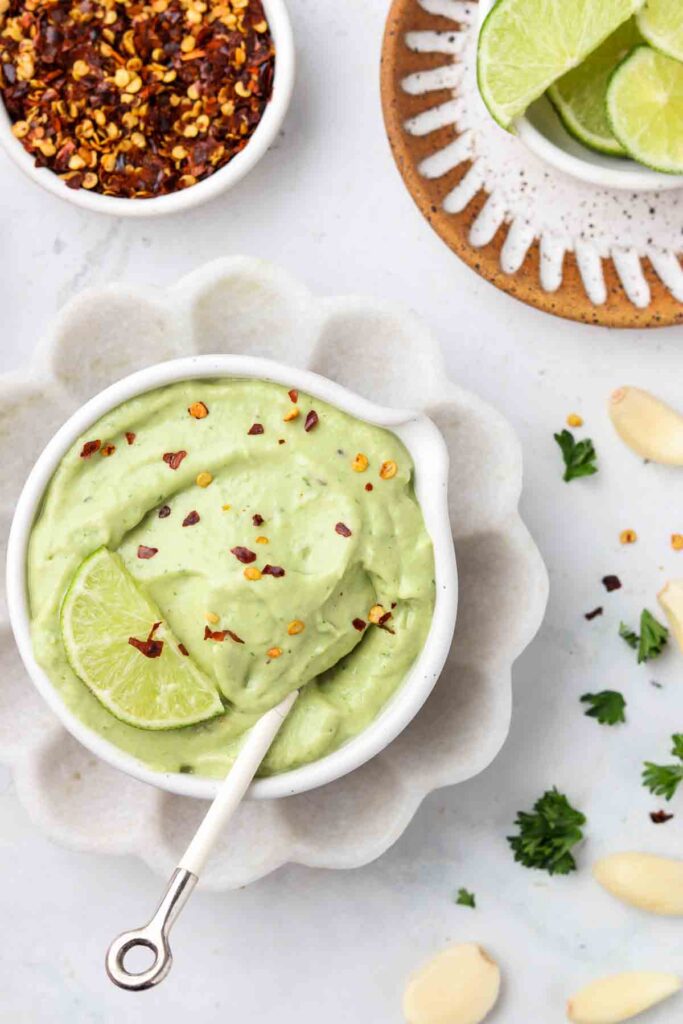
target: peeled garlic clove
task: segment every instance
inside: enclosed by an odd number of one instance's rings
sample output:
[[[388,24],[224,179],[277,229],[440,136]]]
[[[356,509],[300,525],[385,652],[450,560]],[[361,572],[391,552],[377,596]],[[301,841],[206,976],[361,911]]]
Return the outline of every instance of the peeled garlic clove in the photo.
[[[683,651],[683,580],[674,580],[667,583],[658,595],[658,600],[665,613],[671,629],[679,646]]]
[[[497,1001],[500,988],[500,970],[495,962],[477,943],[455,945],[440,953],[417,972],[408,983],[403,1000],[403,1011],[407,1024],[481,1024]]]
[[[678,992],[682,985],[677,975],[651,972],[629,972],[600,979],[588,985],[567,1002],[567,1018],[577,1024],[619,1024],[634,1017]]]
[[[609,413],[613,424],[623,441],[638,455],[655,462],[674,465],[683,465],[683,416],[648,392],[637,387],[622,387],[612,393],[609,404]]]
[[[631,852],[615,854],[604,858],[594,865],[593,874],[597,881],[613,895],[627,903],[655,914],[673,916],[683,915],[683,861],[647,854]]]

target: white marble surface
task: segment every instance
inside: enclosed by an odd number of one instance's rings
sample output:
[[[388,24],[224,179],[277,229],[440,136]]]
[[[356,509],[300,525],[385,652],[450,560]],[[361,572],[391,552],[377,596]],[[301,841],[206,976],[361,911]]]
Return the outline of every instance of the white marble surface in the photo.
[[[650,669],[636,667],[632,654],[615,635],[620,616],[632,622],[668,575],[683,574],[683,555],[669,549],[669,533],[683,530],[683,474],[638,463],[615,439],[605,415],[605,399],[614,385],[637,382],[682,405],[683,330],[609,333],[548,318],[499,293],[458,262],[424,224],[398,178],[383,134],[377,84],[379,47],[387,3],[290,0],[301,60],[293,107],[278,145],[237,191],[198,212],[156,223],[125,224],[86,215],[39,192],[1,157],[2,337],[0,372],[20,365],[61,303],[85,286],[117,279],[165,283],[219,254],[243,252],[277,260],[322,293],[362,292],[402,302],[420,315],[441,339],[452,378],[498,406],[520,433],[527,463],[523,514],[550,567],[552,594],[545,626],[515,669],[515,709],[511,737],[497,761],[478,780],[431,796],[397,846],[373,866],[344,874],[288,868],[246,890],[222,896],[196,894],[177,930],[174,973],[159,991],[136,997],[112,990],[101,967],[105,947],[116,930],[139,923],[158,895],[158,881],[137,861],[72,854],[45,841],[22,812],[6,775],[2,775],[0,845],[2,944],[0,955],[0,1019],[16,1024],[184,1021],[299,1024],[389,1024],[400,1021],[400,995],[406,974],[422,959],[449,941],[476,939],[486,943],[504,965],[505,992],[493,1024],[562,1021],[565,995],[596,973],[633,967],[681,970],[680,924],[646,917],[615,904],[590,881],[589,864],[602,851],[631,848],[677,853],[683,836],[683,793],[673,804],[674,822],[655,828],[646,813],[660,805],[638,783],[642,759],[666,760],[670,732],[683,728],[681,684],[683,657],[672,650]],[[564,789],[590,817],[579,875],[556,881],[514,865],[505,840],[515,815],[553,783]],[[594,479],[564,485],[552,433],[572,409],[581,412],[601,454],[601,472]],[[604,729],[580,714],[579,695],[609,686],[622,689],[629,700],[629,724],[618,730]],[[477,911],[454,906],[452,895],[461,884],[477,892]],[[607,596],[599,580],[608,571],[621,575],[625,589]],[[655,1024],[678,1020],[682,1009],[673,1003],[648,1018]],[[620,548],[617,532],[627,526],[640,532],[637,546]],[[606,616],[586,624],[582,614],[601,603]]]

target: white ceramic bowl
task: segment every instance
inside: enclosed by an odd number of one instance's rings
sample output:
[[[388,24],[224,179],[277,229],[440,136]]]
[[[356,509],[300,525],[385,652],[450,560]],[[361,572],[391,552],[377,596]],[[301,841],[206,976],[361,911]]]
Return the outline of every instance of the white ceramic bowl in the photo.
[[[134,396],[178,380],[227,377],[264,379],[292,387],[321,399],[358,418],[389,429],[399,437],[409,451],[415,465],[415,489],[434,548],[436,583],[436,602],[431,626],[424,648],[400,687],[370,726],[339,749],[313,763],[279,775],[254,781],[249,795],[260,798],[276,798],[303,792],[332,781],[359,767],[387,746],[411,721],[429,695],[443,668],[452,642],[457,604],[457,572],[447,504],[448,455],[443,436],[424,414],[381,407],[316,374],[259,358],[231,355],[202,355],[154,365],[120,380],[88,401],[57,431],[36,462],[18,500],[9,536],[7,562],[7,601],[10,620],[21,657],[35,686],[69,732],[95,755],[136,778],[175,793],[203,798],[213,798],[221,782],[188,774],[156,772],[85,726],[68,708],[34,657],[30,635],[26,577],[27,549],[33,522],[46,488],[60,460],[80,435],[104,414]]]
[[[80,207],[100,213],[122,217],[147,217],[175,213],[200,205],[235,185],[258,163],[275,139],[285,118],[292,94],[295,72],[295,53],[291,26],[284,0],[262,0],[276,48],[275,66],[272,97],[265,110],[262,118],[245,148],[228,163],[209,177],[186,189],[166,195],[145,199],[135,199],[107,196],[84,189],[72,190],[49,168],[36,168],[34,159],[12,133],[12,123],[0,96],[0,141],[10,157],[28,177],[56,196]]]
[[[566,130],[550,101],[544,95],[530,107],[524,116],[517,121],[516,132],[521,142],[533,153],[550,166],[579,180],[604,188],[615,188],[638,192],[683,188],[683,176],[660,173],[631,160],[599,153],[583,145]],[[480,28],[489,11],[494,5],[495,0],[479,0],[480,18]]]

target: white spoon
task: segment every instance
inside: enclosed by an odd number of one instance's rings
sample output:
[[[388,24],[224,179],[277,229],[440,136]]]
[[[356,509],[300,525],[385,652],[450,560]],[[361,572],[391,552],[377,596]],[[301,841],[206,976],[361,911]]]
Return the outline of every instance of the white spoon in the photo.
[[[230,771],[173,874],[163,897],[150,921],[142,928],[125,932],[118,936],[109,947],[106,958],[106,970],[111,981],[119,987],[133,991],[147,990],[163,981],[172,966],[172,955],[169,943],[169,934],[174,923],[190,896],[221,832],[241,802],[256,772],[298,696],[298,691],[293,691],[277,706],[265,714],[250,730]],[[129,972],[124,965],[125,957],[137,946],[153,951],[154,961],[150,967],[139,973]]]

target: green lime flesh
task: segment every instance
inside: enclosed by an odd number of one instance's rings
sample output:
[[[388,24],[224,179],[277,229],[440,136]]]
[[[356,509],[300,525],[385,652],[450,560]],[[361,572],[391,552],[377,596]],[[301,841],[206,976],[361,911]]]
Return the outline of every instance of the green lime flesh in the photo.
[[[505,128],[512,129],[515,120],[558,79],[577,66],[640,8],[644,0],[578,0],[568,3],[564,0],[498,0],[485,19],[479,38],[477,71],[480,92],[492,116]]]
[[[639,13],[638,18],[639,29],[645,39],[649,44],[667,55],[679,60],[683,61],[683,2],[679,0],[647,0],[646,4]]]
[[[159,610],[140,589],[117,555],[101,547],[87,558],[77,570],[64,599],[61,614],[62,641],[72,668],[100,702],[117,718],[137,728],[151,730],[175,729],[201,722],[220,714],[224,709],[215,686],[180,649],[179,644],[166,625]],[[131,638],[144,644],[156,626],[152,639],[161,641],[160,655],[151,657],[129,642]],[[149,653],[160,648],[146,647]]]
[[[568,132],[579,141],[593,150],[609,155],[626,156],[625,151],[612,132],[607,114],[606,97],[609,82],[616,67],[642,41],[635,18],[630,18],[611,35],[576,68],[566,74],[550,87],[548,95]]]
[[[631,158],[662,173],[683,174],[683,63],[668,57],[648,46],[638,46],[616,69],[610,81],[607,93],[607,109],[612,131]]]

